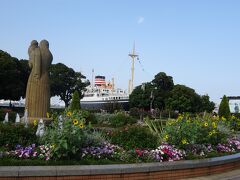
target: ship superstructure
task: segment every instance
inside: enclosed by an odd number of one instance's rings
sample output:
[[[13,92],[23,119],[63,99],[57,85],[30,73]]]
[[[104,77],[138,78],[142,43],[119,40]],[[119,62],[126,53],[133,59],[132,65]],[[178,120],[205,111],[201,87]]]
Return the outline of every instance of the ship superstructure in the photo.
[[[110,82],[106,82],[105,77],[106,76],[95,76],[95,81],[89,86],[88,86],[86,92],[85,90],[84,97],[80,100],[81,106],[82,108],[87,109],[106,109],[107,106],[114,103],[119,104],[124,109],[128,109],[129,98],[129,94],[125,91],[121,89],[117,88],[116,90],[114,87],[114,81]]]

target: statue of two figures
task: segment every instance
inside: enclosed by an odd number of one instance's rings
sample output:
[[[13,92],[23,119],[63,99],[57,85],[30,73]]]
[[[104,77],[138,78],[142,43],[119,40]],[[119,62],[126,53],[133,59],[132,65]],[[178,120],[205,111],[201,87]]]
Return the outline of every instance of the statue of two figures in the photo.
[[[47,40],[42,40],[38,46],[38,41],[34,40],[33,40],[30,45],[28,49],[29,59],[29,67],[31,68],[31,72],[28,80],[26,93],[25,110],[28,114],[27,118],[29,123],[34,123],[32,122],[36,119],[40,120],[41,118],[43,121],[50,120],[50,119],[51,118],[47,117],[47,112],[49,112],[50,104],[50,96],[49,73],[49,68],[52,62],[53,58],[53,57],[49,49],[49,44]]]

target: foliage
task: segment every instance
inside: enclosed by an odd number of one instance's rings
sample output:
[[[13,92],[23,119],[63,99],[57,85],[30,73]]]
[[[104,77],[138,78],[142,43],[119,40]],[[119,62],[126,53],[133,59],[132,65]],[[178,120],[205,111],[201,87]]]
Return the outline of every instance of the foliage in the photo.
[[[63,126],[61,127],[60,128],[58,122],[53,122],[51,126],[47,128],[45,133],[43,137],[41,139],[42,144],[49,144],[54,147],[53,152],[53,157],[57,159],[66,159],[79,158],[80,154],[80,149],[83,145],[85,141],[84,126],[84,117],[81,113],[73,112],[66,112],[65,116],[64,117]]]
[[[114,127],[121,127],[126,125],[130,125],[136,123],[136,119],[135,119],[127,114],[123,112],[119,112],[110,117],[109,121],[111,126]]]
[[[120,103],[119,103],[115,100],[114,100],[109,103],[104,104],[103,109],[110,113],[114,113],[115,111],[119,111],[124,109],[123,105]]]
[[[158,146],[157,137],[152,134],[149,130],[143,127],[135,126],[127,128],[124,129],[118,130],[117,130],[112,134],[111,141],[113,144],[117,144],[121,146],[125,149],[140,148],[155,148]]]
[[[144,121],[145,123],[153,134],[159,138],[159,142],[161,142],[163,138],[165,123],[164,121],[164,124],[162,119],[158,120],[150,120],[147,116]]]
[[[83,96],[82,92],[89,83],[88,81],[86,82],[82,82],[82,78],[83,79],[87,78],[80,73],[81,72],[76,72],[72,69],[61,63],[57,63],[59,64],[52,64],[49,70],[50,72],[51,96],[55,96],[55,95],[59,96],[65,103],[66,108],[68,106],[71,99],[72,99],[72,95],[75,90],[78,91],[80,98],[80,100]]]
[[[21,96],[24,97],[25,95],[26,88],[28,77],[30,72],[30,68],[28,67],[27,62],[26,60],[22,60],[20,61],[16,58],[15,57],[11,57],[11,55],[6,52],[0,50],[0,85],[1,83],[0,90],[0,99],[11,100],[19,100]]]
[[[71,101],[70,109],[71,111],[80,110],[80,101],[78,91],[75,90],[73,95],[72,102]]]
[[[199,112],[200,108],[201,100],[200,96],[192,89],[186,86],[177,84],[179,85],[175,85],[173,89],[170,93],[169,97],[166,101],[166,105],[168,109],[175,110],[176,110],[182,113],[183,112]]]
[[[0,146],[4,146],[10,149],[14,149],[17,144],[20,144],[24,146],[29,146],[27,145],[33,144],[38,142],[38,139],[35,134],[36,130],[36,128],[30,125],[28,126],[30,127],[25,128],[24,125],[20,124],[16,124],[10,123],[4,124],[0,123]]]
[[[227,125],[226,119],[213,118],[211,117],[205,116],[202,118],[200,117],[192,118],[187,115],[181,115],[175,120],[169,120],[167,123],[165,131],[165,139],[168,143],[176,145],[177,147],[184,148],[189,144],[209,144],[216,145],[217,143],[221,143],[225,142],[227,137],[231,134],[230,130]]]
[[[144,109],[149,109],[150,107],[150,98],[151,92],[153,88],[152,84],[150,83],[144,83],[144,85],[142,85],[135,87],[133,91],[130,95],[129,97],[129,101],[130,107],[134,107]]]
[[[131,149],[126,151],[122,151],[120,157],[121,160],[128,163],[136,163],[149,162],[153,162],[154,160],[154,158],[150,151],[151,150],[139,148],[134,148],[136,149]]]
[[[110,126],[110,120],[114,115],[115,114],[103,113],[95,113],[94,115],[96,123],[96,124],[106,126]]]
[[[9,122],[15,122],[16,116],[16,112],[12,111],[9,109],[0,109],[0,122],[4,120],[6,113],[8,113]]]
[[[220,117],[222,117],[229,118],[230,116],[230,112],[229,103],[227,98],[226,95],[224,95],[220,104],[218,113]]]
[[[129,97],[129,103],[131,108],[137,108],[146,110],[150,110],[150,108],[157,109],[161,110],[159,111],[168,110],[174,111],[176,110],[180,112],[202,112],[206,111],[207,112],[211,112],[214,108],[215,104],[209,100],[209,96],[205,95],[201,96],[196,93],[194,89],[188,87],[183,85],[174,85],[173,80],[171,76],[167,76],[165,72],[159,72],[154,78],[151,82],[147,82],[140,85],[135,88]]]
[[[167,76],[165,72],[159,72],[151,82],[148,82],[136,87],[133,91],[129,97],[129,99],[130,107],[134,107],[141,108],[147,110],[148,110],[152,107],[153,108],[165,109],[165,99],[168,97],[169,93],[172,89],[174,84],[171,76]]]
[[[200,96],[201,100],[201,105],[199,111],[200,112],[206,112],[210,113],[214,110],[215,106],[215,103],[211,101],[210,100],[209,96],[207,95],[202,95],[204,96]]]
[[[135,107],[131,108],[130,108],[129,112],[130,113],[128,114],[134,118],[139,119],[140,116],[140,112],[139,108]]]
[[[161,72],[157,74],[152,81],[153,87],[154,85],[153,96],[155,97],[152,97],[154,101],[153,103],[155,104],[152,106],[161,110],[165,109],[166,106],[165,101],[168,97],[169,96],[169,92],[173,89],[174,85],[173,80],[171,76],[167,76],[166,73],[162,72]]]
[[[94,130],[89,127],[85,126],[86,122],[89,117],[90,112],[83,110],[77,111],[66,111],[63,117],[63,123],[61,127],[58,121],[53,116],[54,121],[46,130],[44,136],[40,139],[42,144],[48,144],[54,147],[52,152],[54,159],[77,159],[81,158],[81,148],[89,146],[96,146],[106,141],[106,138],[100,131]]]
[[[95,146],[100,146],[104,144],[108,139],[108,138],[103,131],[95,129],[89,129],[91,128],[85,130],[87,131],[84,131],[85,137],[84,145],[82,146],[86,147]]]

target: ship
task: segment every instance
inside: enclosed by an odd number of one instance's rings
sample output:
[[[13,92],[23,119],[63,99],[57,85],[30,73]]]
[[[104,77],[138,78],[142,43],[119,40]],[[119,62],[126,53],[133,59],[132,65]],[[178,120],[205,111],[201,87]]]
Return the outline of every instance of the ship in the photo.
[[[92,81],[92,84],[87,87],[86,86],[86,91],[84,92],[84,96],[80,101],[81,107],[82,109],[103,110],[108,110],[113,107],[125,110],[129,110],[129,95],[126,91],[119,88],[115,89],[114,86],[114,79],[112,79],[112,82],[107,82],[105,76],[103,76],[97,75],[99,76],[95,76],[94,84]]]
[[[93,81],[94,77],[92,73],[92,84],[87,87],[85,92],[84,93],[84,97],[80,100],[81,108],[86,109],[108,110],[110,108],[116,107],[125,110],[129,110],[129,96],[132,92],[133,91],[134,73],[134,62],[136,58],[139,60],[138,56],[135,51],[135,41],[134,43],[132,52],[127,55],[131,57],[132,62],[131,69],[131,78],[129,81],[128,88],[128,92],[125,91],[119,88],[115,89],[114,84],[114,79],[112,79],[112,82],[106,82],[105,77],[106,76],[95,76],[95,82],[94,79]]]

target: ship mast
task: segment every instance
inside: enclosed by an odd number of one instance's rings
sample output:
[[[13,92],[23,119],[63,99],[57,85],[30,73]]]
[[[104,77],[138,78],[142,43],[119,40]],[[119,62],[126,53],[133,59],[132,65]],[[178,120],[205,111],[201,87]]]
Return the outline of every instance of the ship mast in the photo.
[[[94,84],[94,69],[92,69],[92,82],[91,85],[93,89],[95,85]]]
[[[132,62],[131,73],[131,79],[129,83],[129,94],[131,94],[133,90],[134,78],[134,62],[135,58],[139,57],[138,56],[135,52],[135,43],[134,41],[133,49],[132,53],[127,54],[131,57]]]

